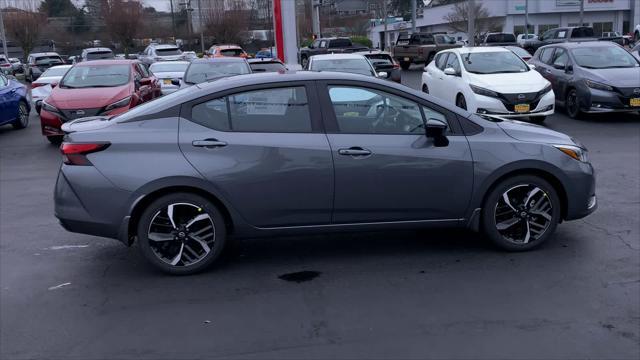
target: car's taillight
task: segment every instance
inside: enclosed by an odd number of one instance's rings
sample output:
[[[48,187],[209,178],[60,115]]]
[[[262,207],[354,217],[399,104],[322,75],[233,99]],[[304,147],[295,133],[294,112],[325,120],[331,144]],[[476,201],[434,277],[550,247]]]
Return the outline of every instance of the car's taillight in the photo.
[[[98,152],[104,150],[111,144],[107,142],[83,143],[68,143],[64,142],[60,147],[61,152],[63,156],[63,160],[64,164],[71,165],[89,166],[93,164],[87,159],[86,155],[90,153]]]

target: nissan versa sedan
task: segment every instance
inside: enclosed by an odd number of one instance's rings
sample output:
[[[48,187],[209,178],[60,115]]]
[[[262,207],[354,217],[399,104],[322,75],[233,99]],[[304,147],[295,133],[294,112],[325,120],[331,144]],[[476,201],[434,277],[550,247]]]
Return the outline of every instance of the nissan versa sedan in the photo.
[[[596,209],[594,171],[583,144],[563,134],[535,125],[472,114],[445,101],[375,77],[329,72],[303,72],[288,74],[271,73],[234,76],[192,86],[113,117],[102,116],[79,119],[62,125],[67,137],[61,147],[63,160],[55,188],[55,215],[66,230],[118,239],[128,246],[136,241],[144,257],[159,269],[176,275],[198,272],[216,261],[229,238],[379,229],[455,226],[481,230],[500,248],[516,252],[532,249],[551,237],[559,222],[585,217]]]
[[[615,43],[604,41],[594,41],[577,43],[562,43],[540,47],[530,61],[542,75],[551,82],[558,101],[563,104],[568,115],[573,118],[579,118],[582,113],[603,113],[640,111],[640,60],[636,59],[627,51]]]
[[[430,94],[455,104],[459,107],[477,113],[513,118],[528,119],[539,124],[554,112],[555,97],[550,83],[512,51],[501,47],[455,48],[439,52],[434,61],[427,65],[422,76],[422,90]]]

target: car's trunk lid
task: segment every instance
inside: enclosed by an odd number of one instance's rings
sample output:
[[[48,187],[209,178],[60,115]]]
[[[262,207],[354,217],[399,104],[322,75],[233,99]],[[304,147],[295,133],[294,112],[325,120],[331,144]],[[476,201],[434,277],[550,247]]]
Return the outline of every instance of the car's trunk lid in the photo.
[[[92,117],[87,117],[74,120],[63,124],[62,129],[66,134],[77,132],[90,131],[102,129],[110,126],[114,124],[115,122],[108,121],[110,117],[108,116],[94,116]]]

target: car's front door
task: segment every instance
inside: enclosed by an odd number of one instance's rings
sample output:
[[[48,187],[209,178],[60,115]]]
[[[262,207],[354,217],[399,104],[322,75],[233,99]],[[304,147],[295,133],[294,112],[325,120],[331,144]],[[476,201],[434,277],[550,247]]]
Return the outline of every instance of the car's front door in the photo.
[[[12,89],[10,88],[8,80],[4,75],[0,74],[0,124],[3,124],[13,119],[12,115],[10,114],[12,111],[11,106],[12,108],[12,97],[10,93]]]
[[[473,180],[473,166],[468,143],[464,136],[450,134],[447,146],[436,146],[434,139],[425,137],[425,119],[435,119],[446,122],[453,120],[453,114],[424,100],[387,87],[345,82],[328,82],[321,85],[319,91],[323,105],[323,115],[332,152],[335,170],[335,192],[333,222],[338,223],[458,219],[463,217],[469,203]]]
[[[331,153],[327,137],[322,131],[322,124],[314,84],[291,82],[275,88],[273,84],[256,86],[240,91],[219,93],[182,105],[179,136],[180,148],[188,160],[219,192],[250,225],[261,227],[294,226],[330,223],[333,195],[333,166]]]

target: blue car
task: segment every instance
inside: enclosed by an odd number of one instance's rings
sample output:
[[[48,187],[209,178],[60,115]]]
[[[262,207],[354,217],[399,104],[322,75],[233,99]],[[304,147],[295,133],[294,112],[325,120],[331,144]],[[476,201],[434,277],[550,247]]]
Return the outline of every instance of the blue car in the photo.
[[[28,126],[30,107],[29,101],[27,99],[27,90],[25,86],[16,80],[9,78],[0,72],[0,125],[12,124],[15,129],[22,129]]]

